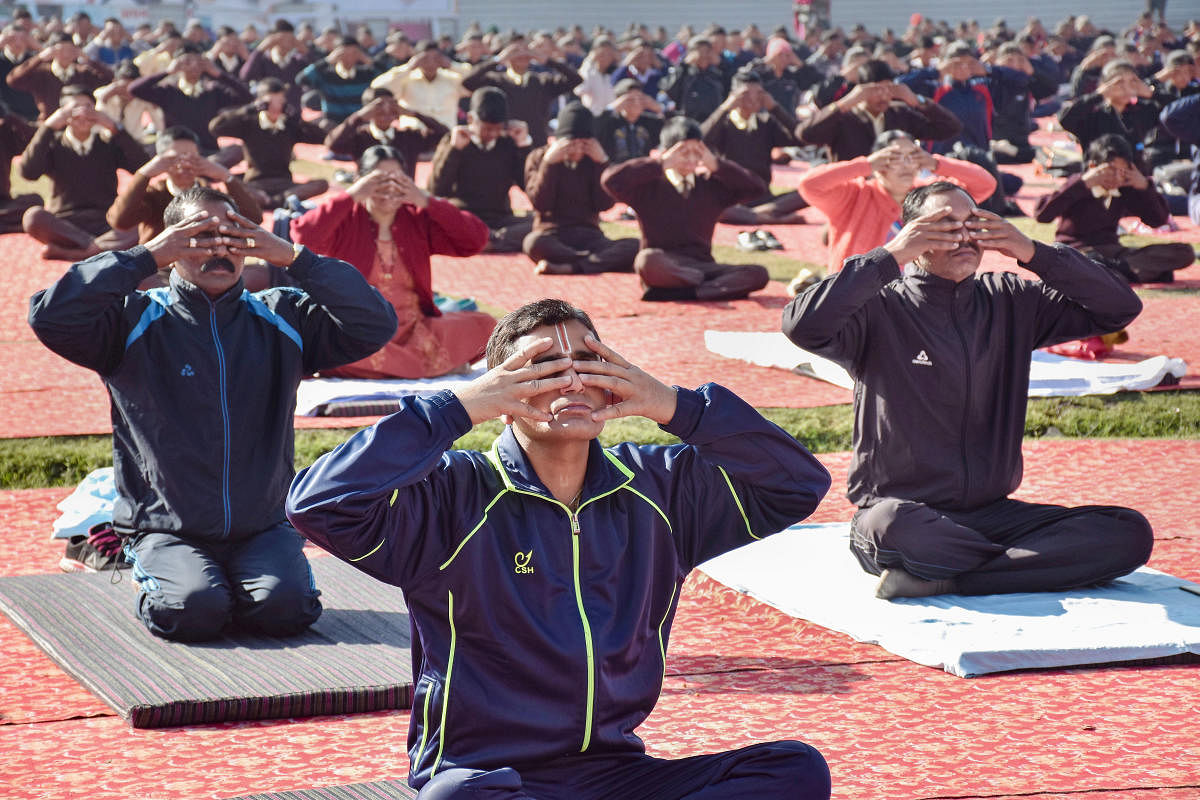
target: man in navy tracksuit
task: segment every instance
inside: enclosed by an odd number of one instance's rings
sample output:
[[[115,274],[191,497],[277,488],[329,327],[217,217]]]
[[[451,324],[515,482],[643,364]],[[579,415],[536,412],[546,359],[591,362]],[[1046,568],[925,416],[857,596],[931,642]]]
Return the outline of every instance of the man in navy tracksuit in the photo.
[[[601,343],[587,314],[559,300],[541,300],[503,318],[488,344],[489,372],[461,389],[404,401],[403,409],[359,434],[297,476],[287,501],[288,518],[310,539],[373,576],[404,589],[413,622],[416,689],[409,733],[410,779],[421,800],[470,797],[670,800],[674,798],[829,798],[831,781],[823,757],[809,745],[789,740],[675,761],[647,757],[634,730],[652,711],[663,684],[667,644],[681,586],[694,565],[802,520],[813,511],[829,486],[829,475],[806,449],[726,389],[710,383],[695,391],[665,386]],[[596,438],[608,418],[645,415],[685,442],[674,446],[600,445]],[[448,450],[473,424],[497,417],[509,424],[489,453]]]
[[[284,517],[283,500],[293,474],[293,418],[297,385],[303,376],[365,357],[389,341],[397,324],[392,307],[347,263],[319,256],[276,237],[236,213],[232,199],[212,189],[197,186],[176,196],[164,212],[165,231],[147,244],[122,252],[106,252],[74,265],[53,286],[32,296],[29,320],[39,338],[57,354],[100,373],[112,400],[116,500],[113,522],[117,533],[129,537],[126,548],[139,589],[136,611],[153,634],[190,641],[214,638],[231,621],[247,629],[278,635],[297,633],[317,619],[321,609],[299,536]],[[246,256],[286,269],[298,287],[246,293],[240,277]],[[137,292],[140,281],[173,264],[169,288]]]
[[[852,520],[851,547],[866,572],[881,576],[876,595],[885,599],[950,593],[971,594],[1066,590],[1108,581],[1132,571],[1147,561],[1154,540],[1148,521],[1135,510],[1112,506],[1067,507],[1026,503],[1008,497],[1022,482],[1021,452],[1032,350],[1059,342],[1118,330],[1137,317],[1142,305],[1123,278],[1067,246],[1035,243],[999,216],[979,209],[959,185],[939,181],[911,191],[903,203],[901,231],[883,247],[847,259],[841,270],[802,293],[783,313],[783,330],[794,343],[843,365],[855,379],[854,455],[850,465],[848,498],[860,508]],[[976,274],[983,248],[1009,255],[1043,280],[1027,281],[1010,272]],[[902,276],[900,266],[911,261],[913,269]]]

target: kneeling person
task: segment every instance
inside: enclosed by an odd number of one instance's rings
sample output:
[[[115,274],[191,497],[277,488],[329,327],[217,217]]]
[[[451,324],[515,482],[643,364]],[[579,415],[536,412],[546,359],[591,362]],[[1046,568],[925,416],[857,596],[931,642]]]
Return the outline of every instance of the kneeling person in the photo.
[[[298,382],[307,374],[361,358],[386,343],[396,327],[394,311],[352,266],[283,241],[236,213],[232,198],[206,187],[193,187],[174,197],[164,213],[165,231],[142,247],[103,253],[72,266],[53,286],[32,296],[29,320],[39,339],[59,355],[100,373],[113,403],[115,484],[114,529],[127,539],[126,549],[138,586],[137,613],[152,633],[170,639],[194,641],[214,638],[231,622],[250,630],[279,636],[299,632],[319,617],[321,607],[299,536],[284,517],[283,500],[293,473],[293,416]],[[299,287],[249,294],[241,282],[244,261],[251,256],[287,270]],[[140,281],[173,264],[169,288],[136,291]]]
[[[678,761],[648,757],[634,729],[653,709],[662,688],[665,652],[681,586],[694,565],[809,516],[829,486],[829,475],[806,449],[726,389],[710,383],[696,391],[667,387],[600,342],[587,314],[559,300],[541,300],[501,319],[488,344],[489,373],[454,391],[402,400],[402,407],[299,474],[287,499],[289,518],[307,537],[363,571],[404,589],[422,657],[410,733],[410,780],[422,800],[482,796],[498,798],[683,798],[709,787],[727,797],[829,798],[829,772],[818,751],[798,741],[776,742]],[[670,447],[624,444],[604,449],[597,439],[607,419],[643,414],[685,442]],[[508,425],[488,454],[449,448],[474,425],[499,416]]]
[[[1137,510],[1108,506],[1065,507],[1027,503],[1009,498],[1022,481],[1021,452],[1032,350],[1052,344],[1119,330],[1139,314],[1142,302],[1118,275],[1067,246],[1035,243],[998,215],[980,210],[962,187],[946,181],[912,189],[903,202],[900,233],[881,247],[847,259],[841,270],[800,294],[784,312],[783,330],[794,343],[843,365],[856,380],[854,454],[850,467],[848,498],[860,508],[852,521],[852,549],[866,572],[881,576],[876,596],[892,597],[1066,590],[1110,581],[1147,562],[1152,546],[1151,526]],[[1036,283],[1007,272],[976,274],[984,248],[999,251],[1043,279]],[[911,261],[914,269],[902,276],[900,266]]]

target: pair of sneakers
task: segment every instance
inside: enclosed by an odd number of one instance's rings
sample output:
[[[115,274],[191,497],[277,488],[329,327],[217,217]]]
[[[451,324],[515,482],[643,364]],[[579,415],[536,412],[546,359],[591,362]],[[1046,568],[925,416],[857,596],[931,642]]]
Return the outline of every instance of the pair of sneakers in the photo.
[[[60,568],[65,572],[82,572],[93,573],[111,570],[121,570],[129,567],[123,553],[123,543],[109,522],[103,522],[91,527],[87,535],[76,535],[69,538],[63,558],[60,561]]]
[[[783,245],[773,234],[768,231],[758,229],[750,231],[740,231],[737,237],[737,245],[740,250],[748,251],[783,250]]]

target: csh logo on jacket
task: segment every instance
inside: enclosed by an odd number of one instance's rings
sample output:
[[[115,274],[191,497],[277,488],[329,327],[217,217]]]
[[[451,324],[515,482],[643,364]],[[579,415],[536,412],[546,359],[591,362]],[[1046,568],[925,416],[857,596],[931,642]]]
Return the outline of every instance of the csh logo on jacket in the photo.
[[[522,553],[518,552],[514,554],[514,558],[515,566],[514,571],[518,574],[534,574],[534,568],[531,564],[532,556],[532,549],[527,553]]]
[[[911,363],[917,365],[933,367],[933,363],[927,354],[925,350],[921,350]]]

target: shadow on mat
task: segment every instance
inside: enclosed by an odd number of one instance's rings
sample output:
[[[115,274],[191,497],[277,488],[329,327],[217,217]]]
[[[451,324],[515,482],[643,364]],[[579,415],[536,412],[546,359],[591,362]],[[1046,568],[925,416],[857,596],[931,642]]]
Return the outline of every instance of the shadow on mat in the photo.
[[[408,647],[410,634],[410,622],[408,613],[393,611],[378,611],[359,609],[326,608],[316,623],[306,631],[291,637],[274,637],[234,630],[226,632],[223,638],[209,642],[180,644],[189,648],[220,650],[242,649],[267,650],[287,650],[298,646],[325,645],[357,645],[390,644]]]

